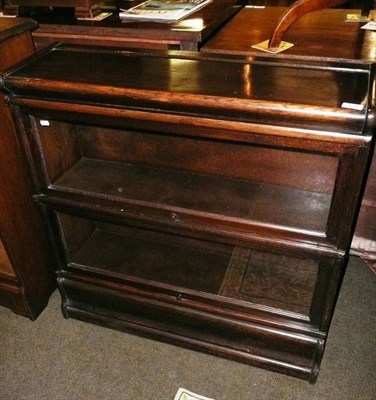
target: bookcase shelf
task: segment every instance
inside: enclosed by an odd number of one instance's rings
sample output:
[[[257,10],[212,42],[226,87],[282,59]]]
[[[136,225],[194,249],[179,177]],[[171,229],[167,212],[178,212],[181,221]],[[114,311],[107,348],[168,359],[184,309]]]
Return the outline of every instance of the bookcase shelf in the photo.
[[[269,224],[302,228],[309,230],[324,232],[330,208],[331,196],[325,193],[318,193],[222,177],[191,173],[183,171],[150,167],[98,160],[81,159],[76,164],[52,185],[53,189],[72,192],[83,193],[87,195],[117,198],[125,203],[145,205],[150,207],[167,209],[173,212],[200,212],[209,214],[216,218],[240,219],[248,221],[260,221]],[[270,213],[276,208],[278,204],[278,213]]]
[[[250,303],[281,309],[295,313],[309,316],[317,276],[318,264],[312,260],[297,259],[262,251],[193,239],[185,237],[131,227],[116,227],[93,222],[93,232],[87,240],[68,261],[68,269],[91,272],[156,286],[156,288],[174,288],[176,294],[182,296],[182,292],[211,294]],[[75,224],[81,223],[76,219]]]
[[[194,139],[179,135],[177,128],[169,129],[169,133],[140,130],[123,130],[78,123],[72,124],[50,119],[46,121],[36,118],[38,141],[44,154],[44,171],[46,192],[43,201],[48,201],[48,197],[68,198],[74,193],[77,201],[83,205],[89,197],[93,203],[109,200],[108,208],[121,209],[123,213],[134,216],[146,213],[186,226],[202,224],[226,230],[236,229],[252,233],[257,225],[263,225],[265,229],[288,230],[301,235],[303,229],[307,236],[327,238],[327,228],[332,203],[337,197],[334,188],[336,177],[340,164],[341,154],[307,148],[303,151],[295,146],[288,148],[277,143],[260,143],[252,144],[251,137],[247,137],[248,142],[224,140],[214,140],[198,137]]]

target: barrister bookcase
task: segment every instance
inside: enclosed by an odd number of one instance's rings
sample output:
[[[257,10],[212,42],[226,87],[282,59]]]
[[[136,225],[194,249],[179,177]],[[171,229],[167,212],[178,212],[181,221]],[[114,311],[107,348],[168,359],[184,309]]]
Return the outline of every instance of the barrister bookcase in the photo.
[[[35,199],[42,209],[59,266],[57,273],[64,316],[130,332],[288,374],[314,382],[317,376],[348,252],[372,142],[376,114],[370,93],[374,80],[372,63],[329,62],[231,57],[195,53],[150,51],[146,53],[68,45],[58,45],[30,59],[2,76],[2,88],[7,94],[35,183]]]

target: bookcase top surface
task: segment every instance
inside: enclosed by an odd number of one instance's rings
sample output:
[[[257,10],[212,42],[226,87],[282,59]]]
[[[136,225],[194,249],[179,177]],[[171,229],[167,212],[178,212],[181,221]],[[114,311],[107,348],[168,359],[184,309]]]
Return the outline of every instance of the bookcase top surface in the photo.
[[[271,120],[288,117],[290,121],[302,119],[330,122],[332,129],[338,124],[349,133],[359,133],[364,125],[369,105],[369,90],[372,77],[371,64],[362,63],[307,62],[299,60],[281,60],[277,58],[253,58],[204,55],[195,52],[129,51],[69,45],[58,45],[27,60],[20,66],[5,73],[2,78],[2,88],[14,97],[25,97],[53,101],[74,101],[95,104],[169,111],[183,114],[204,112],[214,115],[224,115],[228,118],[261,118],[265,116]]]

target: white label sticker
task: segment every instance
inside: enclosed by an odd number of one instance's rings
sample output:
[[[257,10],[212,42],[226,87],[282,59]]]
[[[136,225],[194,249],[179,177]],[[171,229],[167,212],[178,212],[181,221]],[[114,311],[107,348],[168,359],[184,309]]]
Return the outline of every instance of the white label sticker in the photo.
[[[364,105],[360,104],[344,102],[341,106],[342,108],[346,108],[355,110],[362,111],[364,109]]]
[[[50,126],[50,122],[47,120],[40,120],[41,127],[42,126]]]

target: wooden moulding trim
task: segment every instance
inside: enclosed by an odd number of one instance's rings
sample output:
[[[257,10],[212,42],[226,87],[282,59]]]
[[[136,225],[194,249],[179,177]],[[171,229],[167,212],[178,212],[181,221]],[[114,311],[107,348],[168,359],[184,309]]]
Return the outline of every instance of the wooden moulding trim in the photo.
[[[9,280],[16,281],[17,279],[11,263],[8,256],[0,237],[0,281],[3,276],[6,280]]]
[[[10,20],[14,23],[9,23],[9,27],[1,26],[0,35],[0,42],[7,40],[24,32],[35,28],[38,26],[37,22],[31,19],[18,19],[14,20],[12,19]]]
[[[228,120],[206,117],[200,117],[188,115],[170,114],[166,112],[161,112],[143,111],[134,109],[103,107],[104,106],[87,105],[83,106],[78,103],[67,103],[56,101],[51,101],[22,98],[12,98],[12,105],[27,107],[47,111],[61,111],[74,113],[109,117],[163,123],[220,129],[244,133],[265,134],[269,136],[280,136],[305,139],[318,140],[324,142],[334,142],[349,145],[364,145],[371,141],[371,137],[347,133],[340,133],[333,131],[324,131],[309,129],[294,128],[238,121],[239,120]]]
[[[140,43],[144,43],[151,44],[149,43],[162,44],[160,43],[180,45],[178,40],[170,39],[152,39],[141,37],[137,37],[136,35],[128,36],[124,36],[124,32],[122,32],[122,36],[117,37],[113,35],[91,35],[86,37],[81,34],[61,33],[49,33],[46,29],[42,32],[40,28],[39,31],[33,31],[32,34],[33,37],[37,37],[60,40],[78,40],[87,42],[91,44],[96,41],[101,41],[106,40],[106,42],[114,42],[127,43],[131,42]],[[54,25],[52,29],[57,29]],[[42,27],[45,28],[45,26]]]
[[[17,277],[17,276],[11,274],[6,271],[3,271],[0,265],[0,288],[3,287],[9,287],[13,288],[12,291],[17,289],[18,292],[19,286],[19,281]]]
[[[70,274],[64,271],[58,278],[58,285],[67,286],[72,288],[80,287],[91,291],[108,292],[112,293],[121,300],[125,296],[136,303],[140,303],[169,311],[179,311],[179,313],[184,314],[188,317],[192,316],[202,320],[209,320],[238,329],[243,332],[250,331],[257,332],[263,335],[273,335],[277,340],[282,338],[291,343],[297,343],[308,346],[316,344],[318,340],[322,340],[322,338],[311,336],[311,332],[300,333],[292,331],[286,331],[284,326],[276,327],[272,327],[257,323],[241,320],[225,314],[206,312],[202,309],[197,309],[184,306],[184,300],[179,300],[179,303],[166,302],[162,297],[149,299],[149,296],[145,297],[145,293],[139,293],[139,291],[123,285],[117,285],[100,280],[97,280],[76,274]]]
[[[260,354],[250,352],[192,337],[182,336],[181,334],[162,329],[156,328],[149,324],[113,315],[107,315],[107,313],[93,313],[81,307],[83,301],[79,301],[80,305],[74,301],[70,300],[68,292],[82,289],[91,292],[95,292],[100,302],[102,297],[112,293],[121,301],[124,297],[122,293],[110,288],[102,287],[93,288],[89,283],[76,281],[77,276],[73,276],[73,280],[65,278],[58,278],[59,288],[63,294],[66,317],[74,317],[96,323],[104,322],[104,326],[120,330],[126,330],[131,326],[133,332],[140,334],[148,332],[150,336],[176,344],[201,349],[214,354],[252,364],[260,365],[270,369],[291,374],[304,379],[314,379],[313,365],[315,361],[309,356],[305,358],[304,365],[295,363],[291,360],[283,360]],[[207,314],[203,312],[174,307],[163,302],[150,301],[137,296],[127,295],[127,299],[134,304],[146,306],[152,304],[152,308],[158,308],[161,312],[166,311],[178,312],[190,317],[207,322],[223,324],[231,329],[240,330],[243,334],[247,332],[260,333],[266,340],[283,340],[288,345],[293,346],[295,350],[304,349],[309,349],[316,355],[319,344],[324,340],[305,335],[267,328],[257,324],[238,323],[234,320]]]
[[[176,289],[169,292],[164,289],[158,291],[158,287],[155,282],[150,285],[141,284],[135,285],[128,279],[118,279],[115,277],[111,277],[111,282],[104,282],[102,276],[89,271],[85,272],[81,266],[77,267],[77,264],[69,264],[66,270],[58,272],[59,280],[66,279],[110,290],[114,290],[120,294],[122,293],[131,296],[139,296],[174,307],[182,307],[188,310],[196,310],[196,312],[204,312],[221,317],[236,320],[239,324],[244,323],[259,327],[262,331],[279,333],[290,338],[303,337],[310,341],[323,340],[326,336],[326,332],[313,327],[309,318],[299,318],[303,315],[296,316],[281,312],[269,309],[265,309],[255,306],[242,307],[235,303],[232,304],[225,301],[219,302],[217,296],[206,293],[204,298],[196,294],[192,294],[189,290],[185,290],[183,296],[178,300],[176,296],[178,292]],[[108,281],[108,274],[105,279]],[[272,320],[269,315],[273,315]]]
[[[285,373],[296,377],[302,379],[314,381],[316,372],[314,368],[309,368],[262,356],[219,345],[214,343],[205,342],[197,339],[186,337],[144,325],[96,314],[76,308],[69,305],[66,309],[67,316],[97,324],[106,327],[147,337],[168,343],[173,343],[180,346],[195,350],[199,349],[207,353],[222,357],[239,361],[248,364],[262,367],[266,369],[281,373]]]
[[[191,235],[199,229],[200,232],[206,232],[221,238],[231,239],[245,243],[252,243],[264,247],[275,246],[277,237],[278,245],[282,246],[286,251],[290,249],[303,251],[307,255],[313,255],[324,258],[329,257],[342,258],[345,252],[336,248],[328,241],[323,238],[322,242],[319,246],[316,239],[313,243],[311,241],[302,239],[300,240],[295,237],[290,237],[286,238],[286,232],[275,231],[275,235],[255,234],[251,232],[229,229],[225,227],[213,228],[211,224],[199,225],[191,223],[187,223],[176,225],[176,222],[169,219],[158,219],[146,215],[141,216],[124,212],[124,203],[119,207],[114,206],[114,202],[106,200],[100,204],[96,203],[92,204],[78,200],[70,199],[67,192],[62,195],[37,195],[36,199],[38,203],[50,207],[55,210],[64,212],[74,210],[81,210],[88,214],[93,218],[98,218],[98,210],[102,216],[108,216],[110,221],[120,218],[139,222],[153,222],[154,226],[159,226],[186,231],[189,230]]]
[[[174,44],[178,45],[180,41],[174,40],[169,40],[151,39],[139,38],[135,36],[124,36],[124,35],[120,37],[104,35],[103,36],[97,35],[90,35],[90,37],[84,37],[78,33],[77,35],[60,33],[51,33],[47,34],[43,32],[32,32],[33,37],[39,37],[51,39],[62,40],[79,40],[92,43],[98,40],[112,42],[127,43],[131,42],[142,43],[154,43],[158,44],[163,43],[170,44]]]
[[[0,305],[11,309],[14,313],[33,319],[33,317],[30,309],[25,298],[24,288],[17,283],[4,280],[0,276]]]
[[[1,281],[13,283],[14,282],[18,282],[17,276],[15,275],[13,270],[8,269],[8,266],[4,266],[0,264],[0,283]]]
[[[196,106],[216,110],[225,110],[227,113],[232,111],[237,112],[262,115],[266,117],[287,117],[291,119],[297,118],[307,120],[345,124],[358,122],[362,123],[365,118],[365,113],[349,109],[343,109],[335,107],[304,105],[285,102],[277,102],[261,100],[243,99],[232,97],[221,97],[209,95],[204,95],[188,93],[180,93],[117,87],[111,86],[103,86],[89,83],[81,84],[77,82],[66,82],[51,80],[45,80],[29,78],[27,79],[10,77],[6,79],[5,86],[9,83],[11,87],[15,87],[22,90],[35,90],[39,92],[48,92],[50,96],[53,93],[86,96],[102,96],[107,99],[110,98],[119,98],[122,102],[128,99],[132,101],[143,101],[155,103],[157,106],[163,104],[172,105],[178,108],[193,104]]]
[[[0,291],[5,291],[12,294],[17,295],[21,294],[22,293],[22,289],[20,287],[18,282],[6,279],[4,279],[1,275],[0,278]]]

